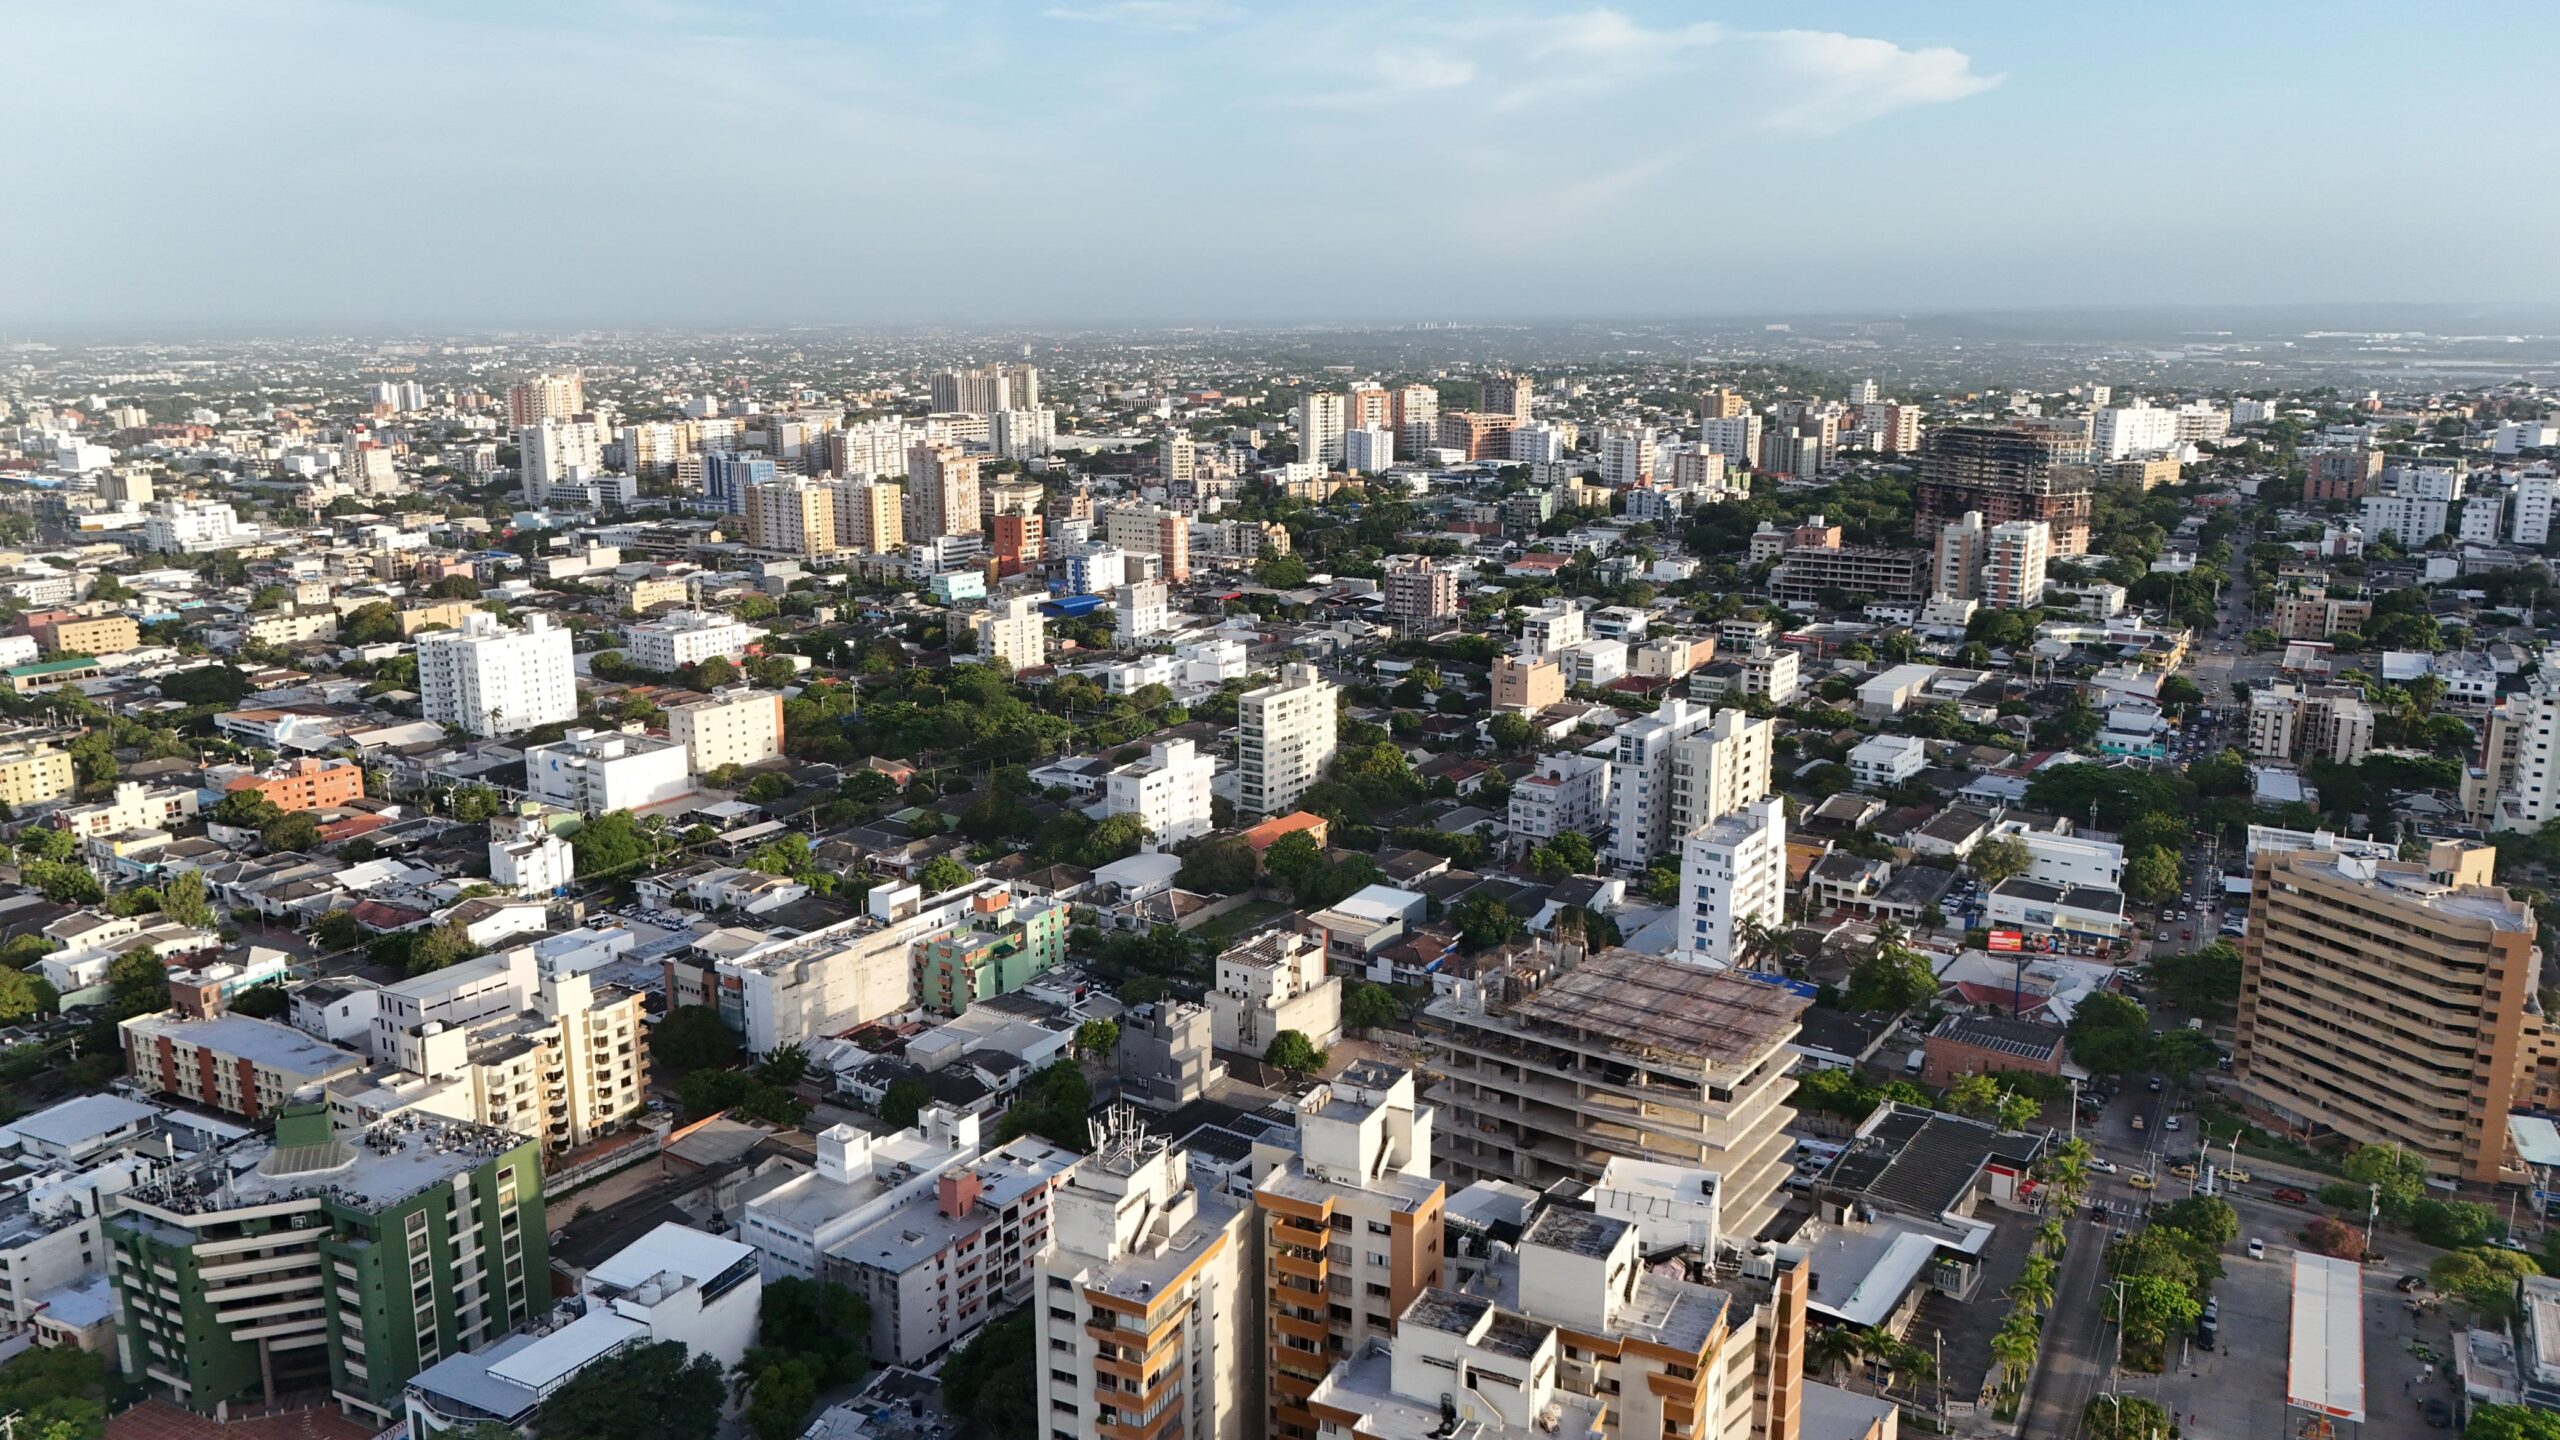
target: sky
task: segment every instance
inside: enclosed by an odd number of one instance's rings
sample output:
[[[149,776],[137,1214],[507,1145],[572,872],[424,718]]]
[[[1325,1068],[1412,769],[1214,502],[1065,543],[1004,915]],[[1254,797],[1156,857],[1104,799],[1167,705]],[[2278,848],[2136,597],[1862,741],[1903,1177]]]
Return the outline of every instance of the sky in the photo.
[[[1119,325],[1649,317],[2168,304],[2560,301],[2560,190],[2540,179],[2560,128],[2544,69],[2560,37],[2560,6],[2542,4],[2214,3],[1539,4],[1306,0],[819,0],[747,5],[651,0],[148,0],[109,4],[0,0],[0,23],[20,59],[0,97],[13,171],[0,199],[0,325],[301,330],[689,325]]]

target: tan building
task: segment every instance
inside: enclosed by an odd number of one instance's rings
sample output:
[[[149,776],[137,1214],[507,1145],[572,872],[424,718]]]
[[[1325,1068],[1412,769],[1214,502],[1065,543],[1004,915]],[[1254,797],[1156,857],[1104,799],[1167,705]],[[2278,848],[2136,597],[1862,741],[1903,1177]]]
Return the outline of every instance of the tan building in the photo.
[[[47,654],[100,655],[134,649],[140,640],[137,622],[124,614],[91,617],[57,616],[34,621],[28,628]]]
[[[1508,459],[1510,436],[1519,422],[1509,415],[1478,412],[1453,411],[1441,413],[1438,418],[1438,443],[1445,448],[1461,450],[1469,460]]]
[[[2279,638],[2290,640],[2322,640],[2343,631],[2361,631],[2372,615],[2372,603],[2366,599],[2328,598],[2324,587],[2315,585],[2277,596],[2269,626]]]
[[[1491,670],[1492,709],[1496,713],[1535,713],[1564,700],[1564,685],[1561,667],[1551,659],[1531,660],[1509,655],[1496,657]]]
[[[899,549],[906,543],[905,488],[891,481],[840,481],[836,486],[834,513],[838,548],[862,554],[882,554]]]
[[[1411,1071],[1364,1059],[1296,1101],[1297,1154],[1271,1168],[1254,1194],[1263,1229],[1264,1333],[1268,1354],[1267,1434],[1292,1440],[1316,1440],[1317,1420],[1305,1405],[1339,1359],[1394,1331],[1394,1318],[1442,1279],[1444,1185],[1430,1176],[1434,1112],[1417,1104]]]
[[[1724,419],[1740,417],[1749,414],[1749,401],[1738,392],[1728,389],[1715,389],[1703,393],[1700,398],[1701,417],[1705,419]]]
[[[685,746],[691,771],[699,776],[730,765],[746,766],[781,754],[784,735],[783,696],[779,693],[739,688],[664,706],[669,738]]]
[[[757,548],[810,558],[832,555],[838,548],[838,529],[835,514],[835,486],[800,478],[746,486],[745,514],[747,543]]]
[[[648,1034],[641,991],[617,985],[598,985],[586,974],[549,975],[539,981],[530,1009],[456,1026],[431,1019],[378,1038],[387,1067],[330,1080],[330,1103],[346,1127],[366,1126],[405,1110],[439,1113],[536,1137],[553,1156],[587,1145],[640,1111],[647,1098]]]
[[[952,443],[917,443],[908,450],[908,532],[918,543],[949,535],[981,533],[982,523],[979,500],[979,460]]]
[[[464,623],[464,617],[476,609],[476,601],[454,600],[400,609],[396,616],[403,638],[410,637],[429,627],[460,629]],[[681,586],[676,597],[681,599]]]
[[[67,753],[48,744],[26,743],[0,749],[0,800],[15,808],[48,802],[71,794],[76,785],[74,765]]]
[[[1617,1156],[1713,1170],[1722,1177],[1720,1224],[1729,1235],[1754,1235],[1775,1216],[1791,1148],[1784,1131],[1795,1086],[1785,1048],[1798,1031],[1804,999],[1749,979],[1614,947],[1603,951],[1523,999],[1509,1003],[1468,982],[1426,1009],[1424,1027],[1433,1067],[1447,1077],[1430,1098],[1474,1122],[1451,1133],[1443,1169],[1453,1180],[1500,1179],[1541,1188],[1559,1179],[1593,1180]]]
[[[616,588],[622,608],[638,612],[644,612],[659,604],[684,604],[689,598],[689,585],[684,579],[669,577],[643,577],[621,582]]]
[[[1253,1290],[1254,1209],[1223,1192],[1192,1182],[1188,1155],[1116,1116],[1099,1121],[1096,1150],[1074,1168],[1052,1199],[1051,1245],[1040,1254],[1034,1294],[1037,1414],[1052,1440],[1252,1440],[1265,1434],[1260,1329],[1263,1298]]]
[[[2445,1179],[2497,1182],[2507,1152],[2506,1113],[2530,1088],[2540,959],[2534,910],[2492,883],[2495,853],[2490,847],[2437,841],[2422,864],[2317,850],[2259,850],[2245,936],[2234,1073],[2252,1111],[2293,1137],[2403,1146]]]
[[[2180,462],[2171,456],[2150,458],[2131,458],[2109,462],[2100,468],[2100,477],[2111,483],[2132,483],[2145,490],[2177,484],[2182,476]]]
[[[1161,558],[1161,578],[1177,583],[1189,580],[1189,520],[1181,514],[1151,506],[1125,506],[1111,511],[1103,524],[1108,543],[1131,553],[1155,554]]]

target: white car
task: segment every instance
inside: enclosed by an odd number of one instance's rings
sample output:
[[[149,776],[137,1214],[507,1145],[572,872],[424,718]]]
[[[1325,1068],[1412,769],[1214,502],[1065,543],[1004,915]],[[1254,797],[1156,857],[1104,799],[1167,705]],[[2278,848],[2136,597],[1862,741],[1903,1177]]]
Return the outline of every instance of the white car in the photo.
[[[2119,1167],[2113,1162],[2101,1157],[2093,1156],[2086,1162],[2086,1168],[2094,1173],[2105,1174],[2111,1174],[2116,1173]]]
[[[2266,1258],[2266,1248],[2264,1240],[2252,1237],[2247,1244],[2247,1252],[2250,1259],[2257,1260],[2262,1260]]]
[[[2181,1117],[2176,1115],[2170,1115],[2164,1122],[2166,1130],[2177,1131],[2182,1128]]]

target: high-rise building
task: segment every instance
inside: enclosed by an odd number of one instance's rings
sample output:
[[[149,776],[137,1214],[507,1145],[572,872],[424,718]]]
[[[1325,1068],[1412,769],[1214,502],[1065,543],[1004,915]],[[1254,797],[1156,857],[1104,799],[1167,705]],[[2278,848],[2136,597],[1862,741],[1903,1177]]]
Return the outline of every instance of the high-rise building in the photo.
[[[1765,799],[1696,826],[1682,838],[1680,908],[1684,918],[1677,939],[1684,962],[1731,968],[1743,964],[1749,926],[1780,926],[1785,918],[1786,847],[1783,802]]]
[[[839,547],[835,510],[836,486],[796,477],[748,487],[745,499],[746,541],[753,547],[809,558],[817,558],[835,554]]]
[[[1396,462],[1395,434],[1382,426],[1354,427],[1346,430],[1343,443],[1345,468],[1355,474],[1374,474],[1391,468]]]
[[[989,365],[937,373],[929,385],[931,408],[939,414],[962,413],[988,415],[1010,409],[1037,409],[1039,400],[1038,374],[1034,367]]]
[[[1493,662],[1490,682],[1493,713],[1536,713],[1564,700],[1564,684],[1560,665],[1551,658],[1500,655]]]
[[[1870,378],[1854,382],[1851,387],[1848,401],[1851,405],[1862,406],[1876,404],[1880,397],[1880,392],[1876,381]]]
[[[1039,596],[1027,594],[1000,598],[972,621],[979,656],[1000,660],[1016,671],[1045,665],[1045,620]]]
[[[1162,580],[1150,580],[1124,584],[1115,591],[1115,643],[1124,648],[1133,648],[1152,636],[1170,629],[1169,590]]]
[[[1759,415],[1746,412],[1712,416],[1701,421],[1699,439],[1702,446],[1724,457],[1728,465],[1736,469],[1746,471],[1757,468],[1761,458],[1763,420]]]
[[[2320,850],[2262,850],[2254,859],[2233,1072],[2250,1107],[2289,1134],[2336,1136],[2359,1144],[2392,1145],[2423,1160],[2432,1175],[2461,1182],[2496,1184],[2508,1150],[2506,1116],[2530,1088],[2539,966],[2535,912],[2492,882],[2495,852],[2486,846],[2439,840],[2421,864]]]
[[[2296,454],[2306,469],[2302,497],[2308,503],[2356,501],[2371,493],[2380,480],[2385,458],[2380,450],[2351,446],[2305,448]]]
[[[1384,566],[1384,593],[1388,618],[1402,636],[1432,635],[1447,627],[1460,613],[1455,573],[1428,557],[1408,555],[1390,558]]]
[[[2024,609],[2040,605],[2045,590],[2047,566],[2052,554],[2052,531],[2049,523],[2041,520],[2014,520],[1991,527],[1986,536],[1981,598],[1987,606],[2002,609]]]
[[[1945,525],[1975,510],[1993,525],[2024,519],[2045,520],[2052,528],[2055,555],[2086,554],[2091,510],[2091,483],[2085,472],[2062,468],[2055,457],[2060,442],[2049,432],[2007,426],[1953,425],[1930,431],[1915,496],[1915,536],[1932,543]]]
[[[206,1415],[240,1403],[270,1404],[295,1391],[325,1387],[340,1404],[386,1425],[399,1415],[404,1385],[422,1369],[533,1320],[549,1308],[547,1237],[538,1146],[530,1136],[411,1112],[342,1139],[332,1134],[327,1107],[311,1103],[278,1113],[273,1142],[256,1137],[177,1163],[127,1192],[103,1227],[120,1317],[118,1343],[123,1372],[161,1397]]]
[[[577,718],[578,710],[571,634],[540,613],[527,615],[522,629],[509,629],[492,614],[478,611],[465,616],[460,630],[423,632],[416,637],[416,660],[422,713],[429,722],[456,726],[476,736],[493,737]]]
[[[1045,408],[1017,408],[995,411],[990,417],[990,448],[999,458],[1020,461],[1050,454],[1054,447],[1055,431],[1055,412]]]
[[[1986,526],[1981,512],[1968,512],[1941,527],[1935,539],[1932,594],[1958,599],[1979,599],[1983,591],[1982,571],[1986,555]]]
[[[1337,750],[1337,689],[1310,664],[1285,664],[1279,681],[1239,696],[1239,810],[1257,816],[1287,813],[1328,768]]]
[[[1360,381],[1351,385],[1344,394],[1346,432],[1370,428],[1391,429],[1392,404],[1389,392],[1374,381]]]
[[[1454,1184],[1490,1178],[1540,1189],[1563,1178],[1591,1182],[1617,1157],[1705,1169],[1719,1174],[1719,1227],[1725,1235],[1754,1236],[1775,1216],[1789,1165],[1794,1067],[1787,1052],[1807,1000],[1738,973],[1667,962],[1662,957],[1613,948],[1599,951],[1527,995],[1511,1000],[1470,983],[1426,1008],[1422,1027],[1433,1070],[1447,1078],[1427,1097],[1471,1122],[1443,1133],[1439,1168]]]
[[[1133,1436],[1178,1435],[1191,1440],[1251,1440],[1264,1434],[1263,1365],[1255,1337],[1265,1298],[1252,1292],[1254,1210],[1221,1190],[1193,1182],[1189,1156],[1116,1113],[1102,1121],[1094,1152],[1073,1168],[1053,1198],[1051,1244],[1040,1256],[1032,1303],[1040,1362],[1034,1366],[1038,1415],[1051,1440],[1130,1440]]]
[[[754,486],[772,483],[779,478],[778,467],[770,457],[758,453],[707,451],[680,464],[679,477],[698,459],[701,476],[700,506],[719,514],[743,514],[747,490]]]
[[[1605,426],[1599,434],[1599,476],[1602,483],[1613,488],[1627,488],[1652,484],[1654,477],[1655,435],[1648,426]]]
[[[1439,399],[1437,389],[1428,385],[1409,385],[1390,392],[1389,427],[1396,435],[1399,452],[1409,456],[1417,456],[1438,442]]]
[[[668,701],[663,705],[669,739],[686,747],[690,771],[698,776],[732,766],[746,766],[781,755],[785,731],[783,696],[778,692],[737,687],[689,699]]]
[[[1022,574],[1039,566],[1044,558],[1045,518],[1036,510],[996,514],[989,522],[989,552],[996,562],[998,576],[1005,577]]]
[[[1772,793],[1775,721],[1768,718],[1754,719],[1738,708],[1712,711],[1712,719],[1672,743],[1669,833],[1676,837],[1763,800]]]
[[[1270,1388],[1264,1434],[1295,1440],[1317,1440],[1319,1422],[1306,1403],[1342,1358],[1394,1333],[1398,1315],[1442,1280],[1444,1185],[1431,1176],[1435,1112],[1419,1103],[1411,1070],[1363,1059],[1296,1100],[1294,1154],[1274,1165],[1256,1188],[1265,1302],[1262,1324]]]
[[[564,372],[542,372],[511,388],[508,395],[509,427],[520,431],[548,420],[566,419],[585,411],[582,377],[576,370]]]
[[[2128,406],[2096,410],[2092,416],[2091,461],[2105,462],[2166,452],[2178,443],[2178,413],[2153,407],[2139,396]]]
[[[1749,413],[1749,402],[1741,393],[1728,388],[1720,388],[1703,392],[1700,397],[1701,419],[1709,421],[1739,417]]]
[[[620,449],[623,467],[635,477],[645,479],[667,479],[674,475],[678,458],[692,447],[678,425],[664,421],[622,426],[616,434],[616,443]]]
[[[1135,814],[1147,828],[1155,848],[1168,847],[1206,833],[1211,827],[1211,783],[1215,766],[1211,757],[1197,753],[1189,739],[1155,741],[1144,758],[1116,767],[1105,778],[1105,815]]]
[[[1197,444],[1188,433],[1178,430],[1167,433],[1159,443],[1159,460],[1166,482],[1170,485],[1188,485],[1194,481],[1197,465]]]
[[[893,482],[870,479],[834,482],[833,514],[838,549],[859,554],[886,554],[902,549],[906,542],[905,513],[905,487]]]
[[[1678,790],[1672,766],[1677,743],[1713,725],[1716,712],[1707,706],[1672,698],[1652,713],[1624,721],[1616,728],[1609,786],[1612,805],[1611,833],[1603,856],[1622,870],[1641,871],[1678,839],[1671,825]]]
[[[1311,390],[1303,394],[1296,412],[1298,459],[1331,469],[1340,467],[1344,457],[1343,437],[1346,429],[1343,398],[1339,393]]]
[[[2560,482],[2549,467],[2533,467],[2518,474],[2512,494],[2511,544],[2538,549],[2549,543],[2555,491]]]
[[[1156,507],[1131,505],[1112,510],[1104,522],[1104,537],[1110,545],[1133,554],[1152,554],[1159,557],[1161,577],[1173,583],[1183,583],[1190,578],[1188,518],[1177,512]]]
[[[2481,760],[2463,779],[2465,816],[2490,831],[2535,832],[2560,818],[2560,676],[2547,664],[2529,677],[2523,690],[2502,697],[2488,715],[2484,729]]]
[[[545,419],[514,432],[519,452],[519,468],[527,504],[542,504],[552,487],[597,476],[603,469],[603,436],[593,420],[563,417]]]
[[[1481,394],[1478,409],[1485,413],[1510,416],[1516,424],[1526,424],[1530,419],[1535,380],[1527,376],[1509,372],[1496,372],[1486,376],[1481,383]]]
[[[908,453],[908,489],[909,513],[906,531],[911,541],[926,541],[946,535],[982,534],[977,457],[966,454],[956,444],[925,442],[911,446]]]
[[[2376,717],[2359,686],[2302,686],[2279,681],[2250,692],[2247,708],[2248,745],[2252,757],[2276,761],[2322,759],[2350,765],[2360,763],[2372,749]]]
[[[1457,450],[1468,460],[1508,459],[1509,437],[1519,423],[1510,415],[1468,411],[1450,411],[1439,414],[1437,445],[1441,448]]]

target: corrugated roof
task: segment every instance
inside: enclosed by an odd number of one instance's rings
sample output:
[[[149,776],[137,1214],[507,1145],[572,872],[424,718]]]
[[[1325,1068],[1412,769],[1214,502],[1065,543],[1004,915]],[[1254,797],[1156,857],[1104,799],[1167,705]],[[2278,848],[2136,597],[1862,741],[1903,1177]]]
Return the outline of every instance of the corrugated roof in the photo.
[[[2366,1420],[2361,1312],[2362,1269],[2353,1262],[2296,1250],[2291,1306],[2291,1337],[2287,1390],[2287,1405],[2362,1424]]]

